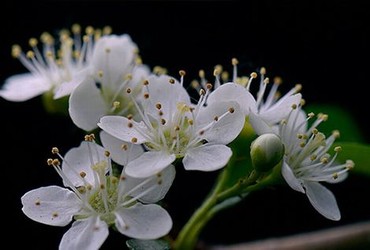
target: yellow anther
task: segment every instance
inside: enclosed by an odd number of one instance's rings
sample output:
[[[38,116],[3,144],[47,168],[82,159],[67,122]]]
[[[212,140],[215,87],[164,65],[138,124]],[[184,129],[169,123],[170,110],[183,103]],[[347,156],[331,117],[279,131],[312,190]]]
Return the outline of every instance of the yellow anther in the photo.
[[[20,46],[18,45],[13,45],[12,48],[11,53],[12,57],[17,58],[20,56],[22,51]]]
[[[71,28],[72,32],[75,34],[80,34],[81,32],[81,26],[78,24],[73,24]]]
[[[47,158],[47,165],[50,166],[53,164],[53,159],[49,158],[48,160]]]
[[[260,72],[261,75],[265,75],[266,73],[266,68],[265,67],[261,67]]]
[[[301,91],[302,87],[302,85],[300,84],[296,84],[295,87],[295,91],[296,93],[300,91]]]
[[[326,157],[321,158],[320,160],[323,164],[327,164],[329,161],[330,160]]]
[[[120,108],[120,104],[122,104],[118,101],[114,101],[112,106],[113,106],[114,109],[116,109]]]
[[[54,159],[53,158],[52,163],[51,165],[58,166],[60,165],[60,161],[58,159]]]
[[[30,59],[34,58],[35,55],[33,51],[28,51],[26,54],[27,58],[31,58]]]
[[[112,33],[112,29],[111,26],[107,26],[103,27],[103,33],[104,35],[108,35]]]
[[[57,147],[53,147],[51,151],[53,155],[54,154],[58,154],[59,153],[59,149]]]
[[[276,76],[275,78],[274,76],[273,82],[274,80],[274,84],[281,85],[283,82],[282,78],[278,76]]]
[[[227,71],[223,71],[221,74],[221,78],[224,82],[228,81],[229,77],[229,73]]]
[[[121,147],[122,150],[127,151],[128,149],[128,145],[126,144],[122,144]]]
[[[204,78],[205,77],[205,73],[204,70],[199,70],[199,76],[200,78]]]
[[[87,26],[85,30],[85,33],[88,35],[93,35],[94,33],[94,28],[91,26]]]
[[[33,38],[29,39],[29,45],[32,47],[36,47],[38,43],[37,39],[36,38]]]
[[[334,130],[332,133],[332,134],[335,138],[339,138],[340,137],[340,133],[339,130]]]
[[[200,85],[200,84],[197,80],[193,80],[192,82],[191,80],[191,87],[195,89],[197,89]]]

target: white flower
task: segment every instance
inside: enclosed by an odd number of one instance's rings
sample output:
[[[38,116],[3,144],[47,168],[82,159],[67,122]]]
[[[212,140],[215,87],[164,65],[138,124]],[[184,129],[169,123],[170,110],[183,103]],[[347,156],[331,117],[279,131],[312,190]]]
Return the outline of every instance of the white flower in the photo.
[[[284,95],[281,98],[278,92],[278,88],[282,81],[279,77],[276,77],[268,93],[267,91],[270,79],[265,77],[266,72],[265,68],[261,68],[260,73],[260,82],[256,97],[250,92],[252,81],[259,76],[254,71],[248,80],[241,81],[237,76],[237,63],[236,59],[233,59],[234,72],[232,82],[230,82],[220,85],[219,73],[216,67],[215,77],[216,75],[216,82],[220,89],[227,89],[227,90],[210,95],[208,99],[209,104],[216,102],[222,98],[222,100],[234,100],[238,102],[243,111],[246,116],[249,116],[249,121],[255,131],[258,135],[264,134],[272,128],[276,130],[279,122],[287,117],[293,104],[299,103],[301,99],[301,94],[299,92],[302,86],[298,84]]]
[[[346,178],[348,174],[348,170],[354,167],[354,163],[349,159],[343,164],[335,162],[337,155],[341,148],[337,146],[334,150],[334,154],[332,157],[328,152],[336,138],[339,136],[339,131],[334,131],[327,139],[323,133],[319,132],[316,128],[321,122],[327,119],[327,115],[319,114],[317,119],[308,127],[308,119],[315,117],[311,112],[307,119],[303,110],[295,104],[293,108],[287,120],[283,120],[280,126],[279,131],[280,135],[285,146],[285,154],[282,166],[282,175],[291,188],[295,190],[306,194],[313,207],[321,214],[327,218],[333,220],[340,220],[341,216],[335,197],[332,192],[319,182],[336,183]]]
[[[127,115],[135,112],[132,102],[134,94],[140,93],[143,84],[143,80],[149,75],[149,68],[139,63],[138,50],[137,46],[131,39],[129,35],[125,34],[120,36],[112,35],[103,37],[97,41],[91,59],[91,63],[89,69],[89,74],[87,78],[75,88],[70,97],[69,102],[69,112],[72,119],[75,124],[86,131],[90,131],[96,128],[99,120],[103,115],[115,114],[120,115]],[[130,96],[126,92],[127,88],[131,88],[132,92]]]
[[[229,79],[229,73],[223,70],[222,66],[216,65],[213,75],[215,76],[214,89],[223,89],[223,91],[212,93],[207,100],[208,105],[221,100],[227,101],[228,100],[238,102],[243,112],[249,119],[249,121],[258,136],[272,129],[276,132],[278,123],[283,119],[287,117],[290,111],[292,104],[299,103],[301,99],[301,94],[299,92],[301,88],[301,84],[298,84],[284,95],[281,98],[278,88],[282,81],[280,77],[275,77],[274,82],[270,88],[268,87],[270,80],[265,77],[266,69],[262,67],[260,71],[260,82],[257,93],[254,96],[251,91],[251,86],[254,79],[258,78],[258,74],[254,72],[250,74],[250,77],[238,77],[237,67],[238,63],[238,59],[232,58],[233,71],[231,79]],[[208,82],[205,77],[205,73],[202,69],[199,73],[200,81],[193,81],[191,86],[198,90],[202,87],[205,88]]]
[[[46,32],[41,35],[42,48],[39,51],[38,44],[39,41],[35,38],[29,39],[30,50],[24,53],[19,45],[12,46],[12,55],[17,58],[30,72],[12,76],[8,78],[0,91],[0,96],[11,101],[25,101],[50,91],[54,95],[63,84],[68,84],[72,81],[78,83],[84,79],[86,66],[88,66],[95,40],[96,40],[102,35],[108,34],[111,28],[107,27],[102,30],[95,30],[90,26],[86,28],[86,34],[81,38],[81,27],[76,24],[72,26],[72,37],[68,30],[64,30],[60,31],[58,40],[56,42],[54,37]],[[63,95],[55,96],[55,98],[70,94],[73,88],[69,88]]]
[[[239,106],[236,102],[224,102],[222,98],[211,105],[204,106],[209,90],[203,90],[199,101],[197,105],[192,104],[188,93],[178,81],[167,75],[156,76],[152,74],[147,81],[145,87],[144,99],[140,106],[136,103],[137,108],[141,116],[141,120],[136,121],[130,117],[112,116],[105,116],[100,119],[99,127],[108,133],[124,141],[144,145],[147,151],[136,159],[128,163],[126,167],[126,173],[131,176],[144,178],[163,170],[177,158],[181,158],[185,169],[190,170],[211,171],[219,169],[226,165],[232,153],[230,148],[225,145],[235,139],[242,129],[245,120]],[[183,73],[181,80],[183,82]]]
[[[48,160],[49,165],[53,166],[63,179],[63,183],[67,188],[56,186],[41,187],[30,191],[23,195],[21,199],[23,206],[22,210],[28,217],[38,222],[55,226],[66,226],[74,219],[72,226],[64,235],[58,249],[99,249],[109,234],[109,226],[114,225],[119,232],[131,238],[144,239],[157,239],[167,234],[172,226],[172,221],[167,211],[157,204],[144,204],[156,202],[163,197],[171,185],[175,174],[173,166],[168,168],[159,174],[145,179],[136,179],[125,175],[124,170],[119,178],[113,175],[109,154],[104,148],[92,142],[82,142],[80,146],[69,151],[63,160],[56,148],[52,149],[63,161],[62,167],[58,159]],[[124,144],[129,148],[133,145]],[[127,152],[132,151],[128,148]]]

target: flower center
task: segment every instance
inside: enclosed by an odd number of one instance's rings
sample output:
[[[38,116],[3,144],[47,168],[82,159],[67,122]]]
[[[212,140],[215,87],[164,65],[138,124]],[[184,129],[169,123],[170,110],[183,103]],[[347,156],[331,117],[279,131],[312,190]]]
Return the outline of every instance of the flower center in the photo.
[[[89,197],[88,202],[95,211],[100,215],[101,219],[109,224],[113,224],[115,217],[113,213],[112,213],[117,206],[118,194],[117,189],[118,183],[118,179],[113,176],[107,176],[106,179],[106,185],[100,183],[100,187],[92,193]]]

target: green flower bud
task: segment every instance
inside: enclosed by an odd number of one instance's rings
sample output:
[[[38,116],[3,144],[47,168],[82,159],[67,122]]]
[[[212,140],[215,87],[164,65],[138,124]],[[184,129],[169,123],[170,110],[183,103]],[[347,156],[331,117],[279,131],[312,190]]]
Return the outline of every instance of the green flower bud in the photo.
[[[271,133],[267,133],[262,135],[257,138],[251,143],[250,152],[252,162],[254,167],[256,171],[261,172],[265,172],[270,170],[280,162],[283,157],[284,153],[284,146],[278,136]]]

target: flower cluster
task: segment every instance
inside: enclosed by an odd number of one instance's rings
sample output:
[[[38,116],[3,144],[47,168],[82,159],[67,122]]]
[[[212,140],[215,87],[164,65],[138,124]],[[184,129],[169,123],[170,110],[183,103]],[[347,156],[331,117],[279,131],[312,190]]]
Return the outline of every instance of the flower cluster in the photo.
[[[181,167],[190,171],[229,171],[239,158],[250,158],[253,166],[249,167],[242,161],[243,170],[232,186],[221,178],[209,200],[189,222],[171,244],[175,249],[192,249],[202,226],[206,223],[208,217],[202,216],[213,209],[227,207],[224,202],[240,197],[264,186],[273,178],[284,180],[292,189],[306,194],[313,207],[321,214],[330,220],[339,220],[341,216],[335,197],[321,182],[335,183],[344,180],[354,164],[350,159],[343,163],[336,160],[340,147],[331,147],[339,134],[336,130],[328,137],[318,130],[318,125],[328,117],[320,113],[312,123],[315,114],[304,112],[304,100],[300,91],[302,85],[297,85],[283,95],[277,91],[282,79],[276,77],[271,84],[264,67],[248,76],[238,76],[238,60],[232,59],[233,72],[231,80],[221,66],[215,67],[213,84],[207,80],[204,71],[200,71],[200,80],[195,80],[190,84],[200,93],[196,102],[186,89],[185,71],[180,70],[178,78],[144,64],[139,55],[139,49],[128,34],[114,35],[109,27],[98,29],[87,27],[84,36],[79,25],[73,25],[71,31],[62,30],[57,40],[48,33],[41,34],[42,50],[36,38],[30,38],[31,51],[23,53],[19,45],[13,45],[12,55],[20,60],[30,72],[9,77],[0,91],[0,96],[9,101],[26,101],[40,95],[48,95],[50,99],[46,105],[67,97],[66,110],[75,125],[88,134],[79,146],[71,149],[63,156],[56,147],[51,152],[58,157],[47,160],[48,165],[54,168],[62,179],[64,187],[54,186],[42,187],[28,192],[22,196],[23,211],[26,216],[40,223],[57,226],[65,226],[73,221],[71,228],[64,234],[59,249],[98,249],[105,242],[111,228],[132,239],[145,240],[156,240],[170,234],[173,222],[170,215],[158,202],[165,198],[175,179],[176,168]],[[235,150],[238,141],[249,142],[250,150]],[[259,84],[256,92],[252,91],[252,84]],[[196,227],[196,233],[188,233]]]

